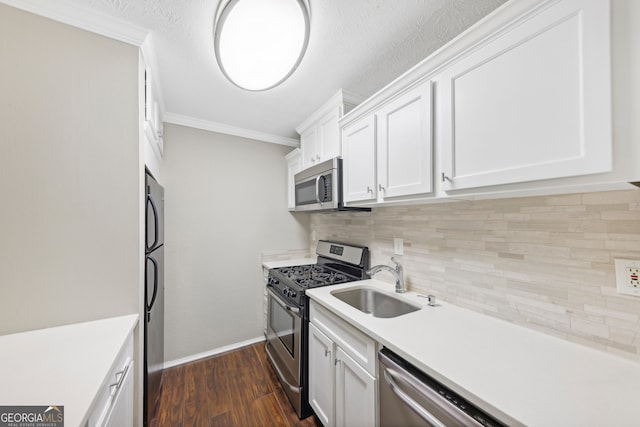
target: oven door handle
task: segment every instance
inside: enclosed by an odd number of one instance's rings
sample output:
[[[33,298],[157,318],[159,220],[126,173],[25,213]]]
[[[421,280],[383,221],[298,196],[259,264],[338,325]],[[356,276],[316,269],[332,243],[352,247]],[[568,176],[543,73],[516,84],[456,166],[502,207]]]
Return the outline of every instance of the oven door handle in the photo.
[[[269,344],[268,340],[265,344],[265,351],[267,355],[270,360],[272,366],[274,367],[277,374],[282,383],[286,385],[292,391],[296,393],[300,393],[300,388],[295,386],[291,384],[287,381],[286,380],[279,367],[275,362],[273,357],[268,349]]]
[[[300,311],[299,308],[287,305],[288,304],[284,303],[278,295],[270,289],[268,289],[269,294],[273,297],[276,302],[283,308],[297,315],[300,315]]]

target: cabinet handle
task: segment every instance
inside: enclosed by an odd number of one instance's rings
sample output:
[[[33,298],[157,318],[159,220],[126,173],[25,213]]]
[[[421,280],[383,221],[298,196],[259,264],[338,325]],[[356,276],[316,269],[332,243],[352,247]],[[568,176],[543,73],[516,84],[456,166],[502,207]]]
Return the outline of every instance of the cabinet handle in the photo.
[[[332,355],[331,354],[331,351],[327,349],[325,349],[325,357],[328,356]]]
[[[116,382],[109,385],[110,389],[114,387],[117,389],[120,389],[123,381],[126,375],[130,365],[128,363],[123,370],[115,374]],[[118,375],[120,375],[119,379]]]
[[[336,365],[337,367],[338,363],[339,363],[343,362],[339,359],[337,358],[335,359],[334,360],[334,365]]]
[[[442,182],[443,182],[447,181],[452,182],[452,179],[445,174],[445,172],[442,172],[441,174],[441,178]]]
[[[317,155],[315,156],[316,160],[320,160],[320,155]]]
[[[379,191],[385,191],[385,187],[380,184],[379,185],[378,187]]]
[[[367,186],[366,189],[367,187],[367,193],[373,193],[373,189],[371,187]]]

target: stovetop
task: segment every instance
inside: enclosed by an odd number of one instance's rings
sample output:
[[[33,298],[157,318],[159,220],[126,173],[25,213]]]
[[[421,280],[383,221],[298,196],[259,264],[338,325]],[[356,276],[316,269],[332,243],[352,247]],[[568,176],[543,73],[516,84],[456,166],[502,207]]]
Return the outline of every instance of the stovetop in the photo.
[[[275,293],[299,308],[304,308],[307,300],[305,293],[306,289],[343,283],[365,279],[368,265],[368,248],[360,247],[325,241],[319,241],[317,250],[318,258],[316,264],[303,265],[270,269],[267,286]]]
[[[288,267],[284,267],[275,269],[278,273],[289,280],[294,284],[302,288],[311,288],[328,285],[343,283],[356,279],[352,278],[350,279],[347,275],[317,264],[307,265]]]
[[[319,264],[297,266],[276,268],[270,270],[268,280],[268,285],[276,294],[280,295],[299,308],[303,308],[306,304],[305,291],[308,289],[353,281],[362,279],[363,277],[354,276]]]

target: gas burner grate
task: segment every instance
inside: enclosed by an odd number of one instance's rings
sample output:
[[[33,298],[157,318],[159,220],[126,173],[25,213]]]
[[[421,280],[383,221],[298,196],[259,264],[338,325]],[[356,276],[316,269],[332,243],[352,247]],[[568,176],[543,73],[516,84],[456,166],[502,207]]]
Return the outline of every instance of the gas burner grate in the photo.
[[[344,283],[350,279],[344,274],[331,270],[320,265],[302,265],[304,266],[284,267],[277,269],[279,273],[300,286],[306,288],[316,287],[326,285]]]

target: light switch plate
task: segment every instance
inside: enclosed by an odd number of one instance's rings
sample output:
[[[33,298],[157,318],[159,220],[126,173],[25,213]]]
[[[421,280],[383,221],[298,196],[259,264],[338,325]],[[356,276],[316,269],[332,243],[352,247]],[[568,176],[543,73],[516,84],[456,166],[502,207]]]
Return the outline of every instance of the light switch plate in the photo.
[[[397,255],[402,255],[404,254],[403,249],[403,239],[401,238],[394,238],[394,254]]]
[[[640,261],[636,260],[619,259],[615,259],[616,283],[618,293],[627,295],[640,296],[640,281],[638,277],[640,273]]]

